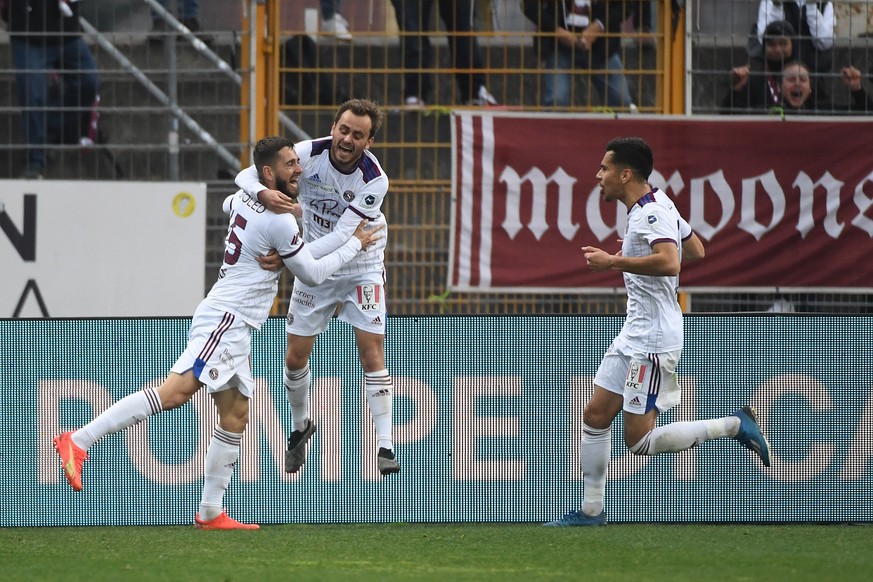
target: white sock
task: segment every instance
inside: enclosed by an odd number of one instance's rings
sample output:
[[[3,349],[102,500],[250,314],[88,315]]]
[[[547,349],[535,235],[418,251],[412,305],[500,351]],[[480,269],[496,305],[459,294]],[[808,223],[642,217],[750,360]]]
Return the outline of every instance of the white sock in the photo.
[[[631,452],[637,455],[653,455],[661,453],[669,453],[682,451],[695,446],[700,443],[718,438],[735,436],[739,427],[739,419],[733,416],[723,418],[685,422],[676,422],[655,428],[644,436],[640,441],[630,448]]]
[[[308,363],[303,370],[289,370],[286,365],[284,369],[284,381],[286,396],[290,406],[293,429],[302,431],[306,427],[306,422],[310,417],[309,394],[309,390],[311,379],[311,373]]]
[[[242,433],[233,433],[216,426],[210,443],[207,450],[204,467],[204,485],[199,510],[200,519],[206,521],[214,519],[223,512],[223,497],[232,477],[235,465],[239,458],[239,452]]]
[[[583,423],[583,434],[580,444],[580,462],[583,475],[583,484],[584,488],[582,512],[592,516],[599,515],[603,510],[603,502],[607,473],[611,452],[611,427],[604,429],[595,429]]]
[[[127,396],[118,401],[83,427],[73,433],[72,439],[75,444],[84,450],[88,449],[98,440],[106,435],[115,433],[134,425],[150,416],[162,411],[160,399],[156,389],[148,388]]]
[[[388,370],[384,370],[364,374],[364,382],[367,402],[369,406],[375,427],[378,445],[379,448],[386,448],[393,451],[393,440],[392,436],[393,422],[393,382]]]

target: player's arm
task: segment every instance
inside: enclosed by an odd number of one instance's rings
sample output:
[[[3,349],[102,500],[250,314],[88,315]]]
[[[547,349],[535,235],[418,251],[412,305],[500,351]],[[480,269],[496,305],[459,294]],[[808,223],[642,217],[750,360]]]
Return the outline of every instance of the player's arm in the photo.
[[[340,247],[333,252],[321,258],[314,258],[309,250],[309,245],[304,244],[298,235],[292,235],[294,239],[289,239],[287,233],[281,235],[287,240],[293,240],[289,248],[283,250],[281,254],[272,252],[267,256],[257,258],[262,269],[273,270],[282,265],[289,269],[298,279],[310,286],[318,285],[332,275],[342,266],[352,259],[359,250],[367,248],[382,236],[378,232],[382,226],[370,229],[366,228],[366,221],[360,221],[354,235]]]
[[[680,272],[680,264],[678,246],[674,241],[669,240],[655,241],[652,247],[652,254],[642,257],[629,257],[618,254],[613,255],[599,248],[588,246],[582,248],[589,269],[596,272],[611,271],[617,271],[650,276],[674,276]]]
[[[266,208],[278,214],[287,213],[291,213],[299,216],[300,210],[300,206],[291,198],[279,191],[270,189],[260,183],[256,167],[253,165],[240,171],[235,180],[236,185],[249,194],[256,197]]]
[[[682,249],[681,258],[682,262],[699,260],[703,258],[705,254],[704,246],[702,242],[693,231],[691,227],[685,219],[680,216],[678,220],[679,236],[680,236]]]
[[[703,243],[696,234],[692,232],[690,236],[682,240],[682,261],[693,261],[702,259],[705,255],[705,251]]]
[[[342,245],[349,237],[353,235],[361,220],[368,220],[379,215],[381,206],[388,189],[388,179],[381,178],[369,182],[365,188],[357,194],[354,202],[348,206],[339,219],[331,232],[309,243],[311,254],[317,258],[325,255]],[[368,199],[373,201],[367,204]]]

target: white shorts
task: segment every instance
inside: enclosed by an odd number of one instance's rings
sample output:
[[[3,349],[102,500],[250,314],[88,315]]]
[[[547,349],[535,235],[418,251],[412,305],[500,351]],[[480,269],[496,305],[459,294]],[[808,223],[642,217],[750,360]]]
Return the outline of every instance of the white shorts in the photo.
[[[189,333],[188,343],[185,350],[172,367],[171,371],[180,374],[193,370],[195,377],[206,386],[209,393],[219,392],[236,387],[246,398],[252,398],[255,385],[250,365],[251,343],[251,327],[239,317],[201,304],[195,312]]]
[[[628,413],[642,415],[655,408],[661,413],[680,403],[681,394],[676,373],[676,369],[682,350],[668,352],[647,354],[636,352],[622,353],[612,344],[602,359],[594,380],[595,385],[617,394],[623,395],[624,401],[623,409]]]
[[[348,323],[357,329],[376,334],[385,335],[386,315],[386,305],[383,273],[375,272],[332,277],[316,287],[307,286],[299,280],[295,281],[290,301],[286,325],[286,333],[302,336],[315,336],[325,331],[335,313],[339,319]]]

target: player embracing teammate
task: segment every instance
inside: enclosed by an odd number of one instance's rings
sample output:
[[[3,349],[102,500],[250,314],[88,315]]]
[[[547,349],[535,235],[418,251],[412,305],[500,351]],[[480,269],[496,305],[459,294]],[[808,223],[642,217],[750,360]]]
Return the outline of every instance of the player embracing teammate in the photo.
[[[237,185],[275,212],[295,212],[302,209],[304,239],[315,258],[330,253],[349,238],[362,219],[374,228],[382,228],[380,239],[321,284],[311,285],[296,279],[290,301],[286,327],[287,347],[283,377],[293,425],[285,456],[285,471],[296,473],[305,462],[307,443],[316,429],[310,410],[309,394],[311,379],[309,361],[317,336],[327,329],[334,314],[353,327],[364,376],[365,395],[376,429],[378,469],[383,476],[401,471],[394,450],[392,433],[393,413],[393,382],[385,363],[384,344],[386,320],[384,251],[387,243],[387,224],[381,208],[388,189],[388,179],[377,159],[369,150],[384,120],[384,111],[375,103],[366,99],[351,99],[337,109],[329,136],[295,144],[302,168],[298,197],[299,207],[287,196],[260,183],[254,167],[244,169],[236,178]],[[280,268],[278,257],[274,255],[260,263],[266,269]]]

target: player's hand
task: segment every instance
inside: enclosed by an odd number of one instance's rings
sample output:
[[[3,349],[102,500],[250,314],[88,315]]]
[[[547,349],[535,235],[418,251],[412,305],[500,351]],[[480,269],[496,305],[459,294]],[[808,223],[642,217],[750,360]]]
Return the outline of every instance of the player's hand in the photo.
[[[258,256],[256,259],[263,270],[276,271],[281,270],[285,265],[275,249],[271,249],[267,255],[263,256]]]
[[[598,272],[606,271],[611,269],[614,256],[598,248],[589,246],[586,246],[581,248],[581,249],[584,254],[588,268],[593,271]]]
[[[383,227],[385,225],[381,225],[374,228],[368,228],[369,222],[368,220],[363,220],[358,226],[354,234],[361,242],[362,250],[365,251],[381,237],[381,235],[377,234]]]
[[[302,208],[291,198],[281,192],[276,190],[267,189],[258,192],[258,201],[262,203],[266,208],[278,214],[286,213],[290,213],[298,217],[302,216]]]

